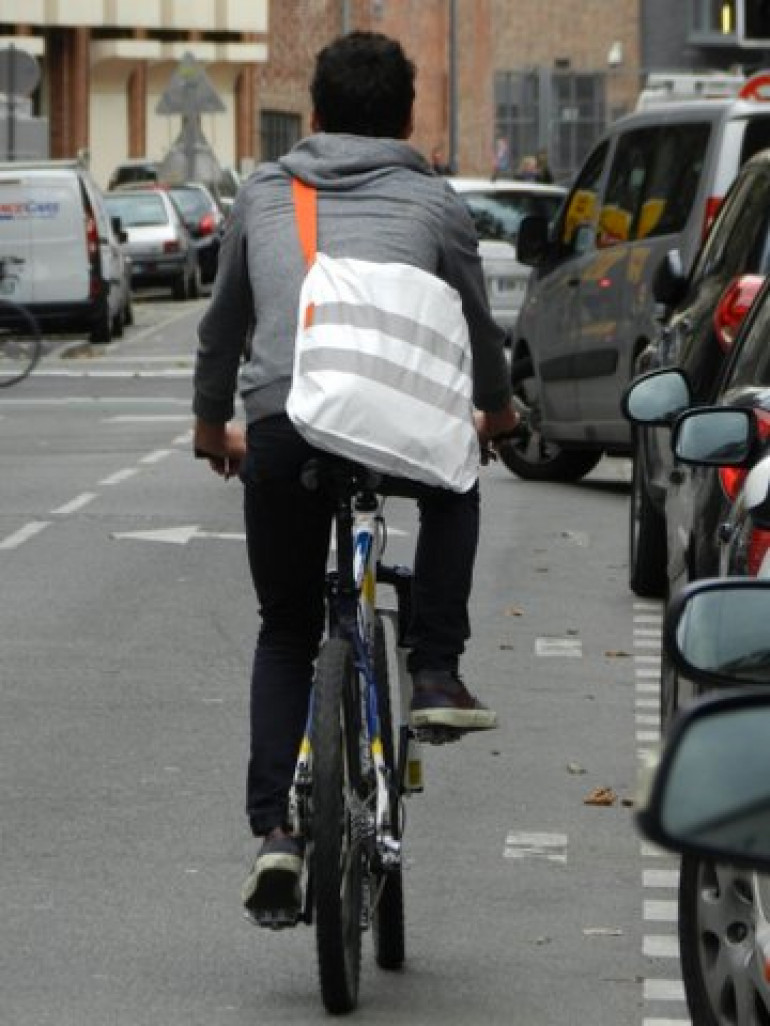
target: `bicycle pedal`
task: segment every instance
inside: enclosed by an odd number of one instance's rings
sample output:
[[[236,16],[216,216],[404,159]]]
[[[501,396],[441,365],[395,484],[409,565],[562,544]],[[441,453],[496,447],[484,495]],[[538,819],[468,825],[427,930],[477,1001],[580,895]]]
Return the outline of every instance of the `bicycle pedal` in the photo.
[[[243,916],[254,925],[273,930],[278,930],[295,927],[302,917],[301,909],[293,908],[287,909],[265,909],[254,912],[246,910]]]
[[[432,726],[424,726],[412,728],[412,733],[417,741],[424,744],[441,745],[459,741],[463,737],[466,732],[457,728],[439,725]]]

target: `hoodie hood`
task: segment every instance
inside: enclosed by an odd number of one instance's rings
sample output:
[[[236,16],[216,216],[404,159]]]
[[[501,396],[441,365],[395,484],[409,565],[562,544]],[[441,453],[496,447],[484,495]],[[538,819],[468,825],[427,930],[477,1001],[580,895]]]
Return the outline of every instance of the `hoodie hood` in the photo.
[[[425,158],[409,144],[401,140],[377,137],[368,137],[338,133],[320,133],[304,138],[279,161],[280,166],[291,175],[310,185],[327,190],[354,188],[401,167],[431,177],[434,173]]]

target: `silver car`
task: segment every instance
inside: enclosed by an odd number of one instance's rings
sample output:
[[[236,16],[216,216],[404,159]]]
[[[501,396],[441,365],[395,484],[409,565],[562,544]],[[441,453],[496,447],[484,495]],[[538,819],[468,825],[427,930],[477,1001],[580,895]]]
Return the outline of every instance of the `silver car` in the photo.
[[[516,257],[516,242],[519,224],[525,216],[540,215],[551,221],[558,211],[566,192],[561,186],[525,181],[454,177],[446,180],[461,195],[471,212],[477,231],[489,302],[495,321],[508,332],[514,329],[525,296],[531,268],[519,263]]]
[[[132,286],[166,286],[171,288],[175,299],[197,298],[201,291],[201,274],[195,246],[176,204],[163,188],[118,189],[105,195],[106,203],[111,217],[119,218],[121,226],[127,237],[125,248],[132,261]]]

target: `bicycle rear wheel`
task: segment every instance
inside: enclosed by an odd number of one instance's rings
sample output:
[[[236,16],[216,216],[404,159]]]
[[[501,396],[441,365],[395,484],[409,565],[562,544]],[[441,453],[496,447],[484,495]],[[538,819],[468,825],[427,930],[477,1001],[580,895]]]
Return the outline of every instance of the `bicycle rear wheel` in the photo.
[[[21,381],[29,375],[39,360],[42,348],[42,341],[37,321],[29,312],[19,305],[8,300],[1,300],[0,305],[0,387],[8,387]]]
[[[405,929],[402,866],[393,869],[376,871],[374,876],[376,899],[373,916],[373,935],[376,962],[382,969],[398,969],[403,965],[405,954]],[[400,797],[397,791],[397,772],[395,764],[391,705],[386,641],[382,617],[378,615],[375,629],[374,662],[381,736],[385,763],[390,772],[391,792],[390,815],[395,836],[400,837],[399,821]]]
[[[357,676],[350,644],[342,639],[332,637],[323,646],[317,661],[312,735],[313,859],[317,952],[322,996],[326,1009],[333,1013],[350,1012],[357,1004],[360,971],[364,865],[365,826],[361,821],[362,803],[357,799],[361,781],[360,754],[361,709]]]

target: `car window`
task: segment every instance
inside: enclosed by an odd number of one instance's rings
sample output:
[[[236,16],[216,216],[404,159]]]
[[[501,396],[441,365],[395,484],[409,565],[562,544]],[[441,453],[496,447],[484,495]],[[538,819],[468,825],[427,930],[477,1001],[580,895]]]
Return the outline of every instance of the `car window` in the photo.
[[[160,196],[154,193],[149,192],[145,195],[114,195],[107,197],[108,208],[111,215],[120,217],[123,227],[137,227],[166,225],[169,219],[166,208]]]
[[[768,273],[770,257],[770,240],[767,235],[770,228],[770,168],[753,168],[738,179],[729,194],[693,268],[693,283],[715,273],[728,279],[744,273]]]
[[[598,245],[605,246],[627,241],[632,238],[632,231],[639,211],[647,177],[651,172],[654,159],[658,129],[647,128],[625,133],[618,141],[599,218],[597,236]]]
[[[741,149],[741,165],[761,150],[770,147],[770,116],[755,117],[747,121]]]
[[[578,228],[586,224],[593,225],[597,216],[597,197],[599,184],[607,157],[609,143],[605,141],[588,157],[564,205],[564,212],[556,226],[555,237],[565,249],[572,250]]]
[[[659,130],[655,146],[654,159],[651,172],[647,179],[633,231],[634,238],[643,238],[682,231],[686,226],[699,186],[712,129],[709,122],[666,126]]]
[[[561,205],[561,197],[557,195],[538,195],[513,190],[509,192],[502,191],[488,192],[465,192],[461,194],[471,213],[480,239],[496,239],[515,242],[521,221],[525,216],[534,215],[544,216],[550,223]]]
[[[755,302],[755,310],[747,329],[738,348],[736,349],[727,374],[725,391],[753,386],[762,387],[770,385],[770,303],[767,299],[770,295],[767,284]]]
[[[207,199],[206,195],[200,189],[171,189],[170,192],[182,214],[186,217],[191,218],[201,217],[211,209],[212,205]]]

